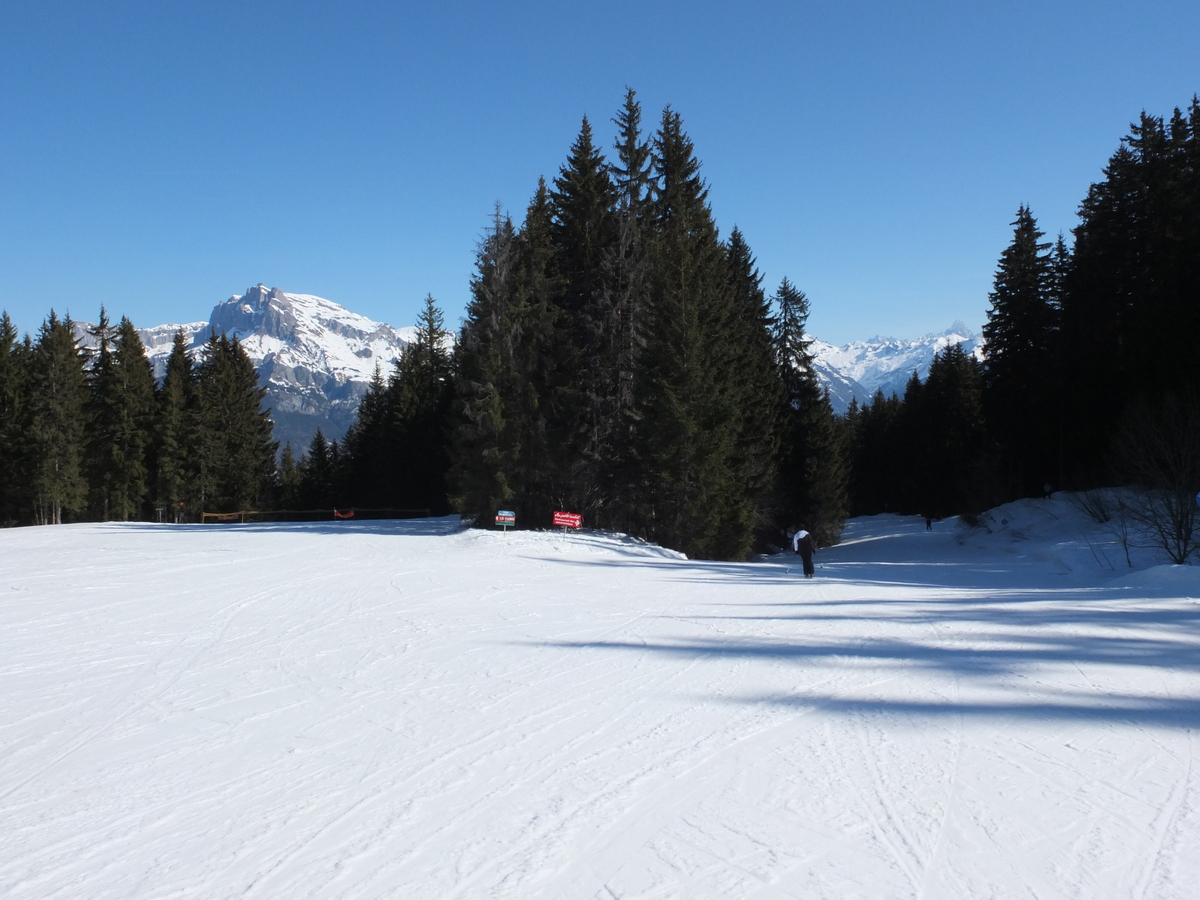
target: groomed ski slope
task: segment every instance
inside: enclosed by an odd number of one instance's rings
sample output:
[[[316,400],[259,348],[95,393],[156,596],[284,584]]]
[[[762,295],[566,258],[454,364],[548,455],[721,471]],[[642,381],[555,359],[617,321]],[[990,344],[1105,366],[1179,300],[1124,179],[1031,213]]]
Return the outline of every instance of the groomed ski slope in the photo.
[[[994,513],[991,532],[884,516],[850,522],[843,545],[818,553],[817,579],[803,581],[793,556],[746,564],[701,563],[615,535],[461,531],[455,520],[239,526],[78,525],[0,531],[0,895],[10,898],[838,898],[1195,898],[1200,882],[1200,568],[1157,567],[1142,553],[1131,575],[1118,548],[1064,500],[1015,503]]]

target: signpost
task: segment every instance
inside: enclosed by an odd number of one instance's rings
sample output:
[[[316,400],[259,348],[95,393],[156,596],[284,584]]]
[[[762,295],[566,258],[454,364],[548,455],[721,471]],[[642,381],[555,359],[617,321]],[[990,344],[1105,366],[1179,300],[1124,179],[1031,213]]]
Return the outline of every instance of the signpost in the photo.
[[[572,513],[560,511],[554,511],[553,524],[558,527],[579,529],[582,525],[582,518],[581,514]]]
[[[495,520],[496,524],[501,526],[506,534],[508,527],[515,527],[516,519],[516,515],[515,511],[507,510],[498,510]]]

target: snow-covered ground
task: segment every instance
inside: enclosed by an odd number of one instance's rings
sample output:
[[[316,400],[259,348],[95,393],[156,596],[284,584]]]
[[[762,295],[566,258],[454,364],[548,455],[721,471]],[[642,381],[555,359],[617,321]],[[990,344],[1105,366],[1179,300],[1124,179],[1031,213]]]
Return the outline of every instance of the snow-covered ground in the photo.
[[[13,898],[378,898],[1190,898],[1200,883],[1200,771],[1194,770],[1200,714],[1200,568],[1158,567],[1143,553],[1131,575],[1121,552],[1065,501],[1016,503],[993,513],[990,532],[885,516],[850,522],[843,545],[818,553],[817,578],[805,582],[793,556],[743,565],[698,562],[615,535],[459,531],[454,520],[219,527],[87,525],[0,531],[0,895]]]

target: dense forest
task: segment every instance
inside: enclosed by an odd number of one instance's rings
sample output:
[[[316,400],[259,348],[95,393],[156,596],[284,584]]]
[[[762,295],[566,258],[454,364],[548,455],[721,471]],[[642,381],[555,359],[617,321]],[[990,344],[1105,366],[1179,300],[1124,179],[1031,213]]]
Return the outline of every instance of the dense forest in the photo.
[[[7,314],[0,318],[0,474],[0,522],[54,524],[71,520],[196,519],[202,511],[234,510],[259,500],[274,478],[276,450],[269,413],[260,409],[265,391],[258,386],[255,369],[236,338],[212,334],[196,361],[188,351],[182,332],[177,334],[164,379],[157,386],[140,337],[127,317],[112,327],[104,309],[91,333],[97,349],[81,350],[72,321],[51,312],[34,339],[27,335],[21,342]]]
[[[1200,476],[1200,104],[1194,97],[1187,113],[1177,109],[1169,120],[1143,113],[1081,205],[1072,248],[1062,236],[1046,242],[1030,208],[1018,208],[1011,242],[999,258],[984,335],[984,357],[976,361],[951,347],[935,361],[924,384],[913,378],[902,397],[879,397],[847,414],[851,466],[851,508],[856,515],[888,511],[940,515],[978,511],[1005,501],[1063,488],[1079,490],[1138,483],[1174,490],[1193,509]]]
[[[1182,492],[1200,487],[1200,324],[1200,102],[1166,120],[1143,113],[1083,202],[1072,240],[1047,241],[1030,209],[1021,205],[996,270],[981,359],[950,346],[937,356],[923,382],[914,372],[903,396],[878,396],[836,417],[815,373],[806,330],[810,301],[788,278],[768,297],[747,238],[735,227],[721,237],[695,151],[677,112],[665,109],[652,133],[643,133],[641,106],[631,90],[615,119],[615,142],[605,152],[586,117],[556,177],[538,183],[519,222],[497,207],[480,243],[462,332],[452,335],[432,297],[426,299],[416,338],[387,374],[378,370],[343,441],[319,433],[302,453],[276,447],[252,365],[236,339],[214,334],[195,360],[178,334],[164,379],[156,384],[138,334],[127,318],[112,327],[103,310],[88,351],[74,339],[72,323],[51,313],[35,337],[20,340],[6,314],[0,322],[0,518],[6,524],[118,519],[197,520],[202,512],[352,508],[460,514],[485,527],[500,508],[515,510],[521,527],[549,527],[556,509],[580,513],[589,527],[620,530],[705,558],[740,559],[804,524],[825,544],[836,542],[846,515],[897,512],[934,517],[980,511],[1000,502],[1057,490],[1172,479]]]

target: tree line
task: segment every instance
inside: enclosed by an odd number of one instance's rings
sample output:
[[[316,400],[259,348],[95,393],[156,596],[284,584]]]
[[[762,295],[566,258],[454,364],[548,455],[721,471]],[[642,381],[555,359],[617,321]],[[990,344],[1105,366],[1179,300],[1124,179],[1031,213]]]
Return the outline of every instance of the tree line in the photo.
[[[49,316],[36,337],[19,341],[6,315],[0,325],[1,514],[5,522],[58,522],[68,518],[184,517],[249,506],[309,509],[357,506],[458,512],[482,526],[501,508],[515,510],[523,527],[549,527],[555,509],[582,513],[588,526],[628,532],[699,557],[739,559],[804,523],[825,544],[836,542],[846,515],[896,512],[938,516],[969,513],[1053,487],[1082,489],[1146,479],[1147,428],[1167,420],[1184,435],[1200,429],[1200,363],[1195,342],[1200,311],[1200,104],[1164,120],[1144,113],[1083,201],[1072,241],[1045,241],[1031,210],[1022,204],[995,273],[981,359],[952,346],[937,355],[924,381],[913,374],[902,396],[877,396],[837,417],[816,375],[807,332],[808,298],[786,278],[769,297],[748,242],[737,227],[721,237],[692,143],[677,112],[665,108],[652,134],[643,134],[641,105],[628,90],[606,154],[586,117],[556,177],[539,181],[519,223],[497,208],[480,243],[462,331],[452,336],[432,297],[427,298],[416,337],[386,374],[378,368],[343,441],[318,434],[299,456],[288,446],[278,458],[252,367],[236,339],[214,334],[195,360],[178,334],[163,380],[156,386],[137,333],[127,320],[95,326],[93,352],[78,349],[70,321]]]
[[[113,326],[102,308],[98,324],[89,330],[96,348],[84,349],[76,338],[74,322],[51,311],[35,337],[20,339],[7,313],[0,317],[0,523],[50,524],[76,520],[197,519],[202,511],[229,511],[253,505],[273,488],[276,450],[269,413],[261,409],[265,389],[258,387],[256,370],[236,338],[213,334],[195,359],[182,332],[176,334],[163,381],[157,385],[142,340],[128,317]]]
[[[950,347],[937,357],[924,384],[914,377],[903,394],[853,405],[846,419],[851,466],[851,506],[856,515],[886,511],[942,515],[978,511],[1008,500],[1042,494],[1046,488],[1084,490],[1120,485],[1174,485],[1179,515],[1192,516],[1200,483],[1200,154],[1200,102],[1195,97],[1186,112],[1176,109],[1169,119],[1143,113],[1082,202],[1070,248],[1063,236],[1047,242],[1031,210],[1022,204],[1013,223],[1013,237],[997,263],[981,361]]]

